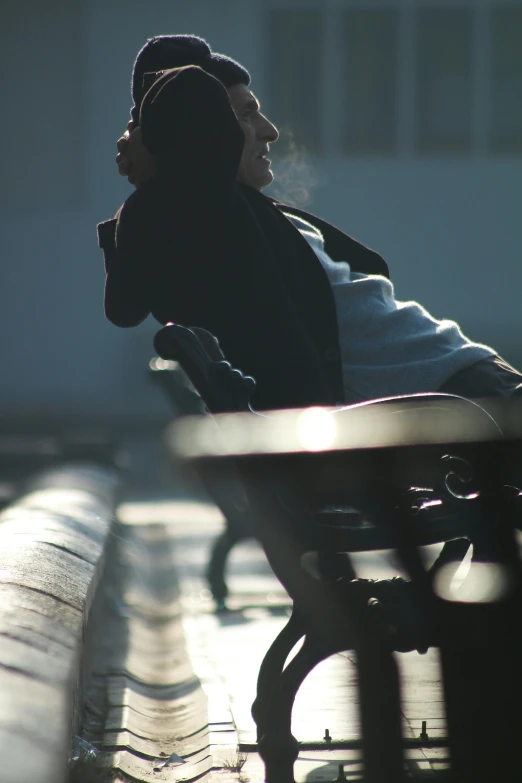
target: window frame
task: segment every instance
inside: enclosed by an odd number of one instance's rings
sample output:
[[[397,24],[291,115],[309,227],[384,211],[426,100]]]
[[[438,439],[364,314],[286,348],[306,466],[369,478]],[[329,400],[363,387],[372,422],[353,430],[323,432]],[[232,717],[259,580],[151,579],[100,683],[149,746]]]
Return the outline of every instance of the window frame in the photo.
[[[492,12],[496,7],[509,6],[522,9],[522,0],[258,0],[260,10],[264,13],[277,8],[322,10],[325,20],[325,52],[323,98],[319,109],[322,119],[322,147],[319,152],[310,155],[324,160],[341,158],[346,159],[376,160],[405,159],[432,160],[455,158],[468,160],[482,157],[495,160],[521,159],[522,151],[500,152],[493,149],[492,130]],[[343,12],[352,10],[394,8],[399,14],[399,27],[397,47],[396,126],[396,151],[390,153],[344,152],[341,134],[340,112],[338,107],[340,56],[342,44],[340,19]],[[424,153],[416,147],[416,132],[415,76],[418,66],[418,53],[416,49],[415,15],[417,10],[428,7],[469,8],[473,14],[471,46],[471,142],[469,151],[449,153],[445,151]],[[267,52],[269,44],[267,39],[264,46]]]

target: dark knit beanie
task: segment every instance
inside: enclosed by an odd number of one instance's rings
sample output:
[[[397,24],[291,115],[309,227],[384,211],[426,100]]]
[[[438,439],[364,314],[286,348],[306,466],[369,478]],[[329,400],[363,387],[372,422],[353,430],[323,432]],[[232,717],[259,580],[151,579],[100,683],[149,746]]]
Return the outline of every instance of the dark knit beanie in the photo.
[[[191,35],[165,35],[150,38],[138,53],[134,64],[132,76],[132,95],[134,102],[131,114],[133,120],[138,123],[140,106],[147,89],[151,86],[150,75],[159,71],[190,65],[196,65],[215,77],[227,88],[238,83],[249,84],[250,76],[247,70],[233,59],[213,51],[204,39]]]

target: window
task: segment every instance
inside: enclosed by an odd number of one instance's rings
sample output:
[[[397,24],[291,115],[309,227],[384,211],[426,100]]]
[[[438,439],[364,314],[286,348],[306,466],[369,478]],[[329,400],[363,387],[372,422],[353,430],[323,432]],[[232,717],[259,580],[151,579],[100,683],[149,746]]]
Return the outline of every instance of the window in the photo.
[[[346,153],[392,153],[396,150],[397,57],[398,13],[393,9],[355,9],[343,13],[342,36],[343,45],[342,54],[343,64],[339,88],[342,117],[342,142]]]
[[[357,0],[260,0],[268,5],[268,112],[283,132],[277,149],[285,153],[285,132],[290,131],[303,151],[328,155],[369,156],[417,155],[431,157],[483,155],[522,155],[522,0]]]
[[[298,146],[303,146],[310,152],[318,152],[321,148],[324,27],[323,13],[317,10],[277,9],[269,12],[269,56],[270,70],[268,110],[270,116],[281,131],[281,140],[278,147],[284,147],[290,133]]]
[[[472,51],[473,13],[470,8],[445,8],[427,7],[418,10],[417,21],[417,60],[415,97],[416,103],[416,146],[419,151],[425,153],[460,153],[470,151],[472,143]]]
[[[492,71],[491,76],[491,150],[501,153],[522,153],[522,8],[511,6],[500,6],[492,8],[491,41]]]

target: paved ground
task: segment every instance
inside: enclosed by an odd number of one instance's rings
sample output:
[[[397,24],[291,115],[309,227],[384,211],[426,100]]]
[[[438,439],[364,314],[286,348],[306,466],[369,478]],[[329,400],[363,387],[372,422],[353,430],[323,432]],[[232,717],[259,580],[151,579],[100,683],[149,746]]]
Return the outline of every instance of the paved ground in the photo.
[[[263,767],[256,752],[243,753],[255,740],[255,732],[249,709],[255,694],[256,674],[265,651],[289,616],[289,600],[267,565],[261,550],[254,542],[243,543],[234,550],[230,562],[231,611],[216,615],[203,575],[210,543],[223,524],[219,511],[209,504],[168,499],[126,503],[120,509],[120,517],[126,525],[164,524],[168,532],[179,582],[184,631],[190,660],[207,696],[211,749],[214,771],[208,776],[212,781],[249,780],[253,783],[263,780]],[[327,728],[333,740],[358,738],[356,674],[352,653],[336,655],[319,665],[305,682],[296,699],[292,725],[293,734],[302,742],[322,740]],[[435,650],[424,656],[412,654],[398,656],[403,682],[404,734],[408,737],[418,736],[424,719],[429,737],[443,736],[445,728],[438,657]],[[303,750],[295,767],[296,781],[336,780],[341,765],[348,780],[361,779],[357,751],[320,751]],[[408,766],[413,779],[432,779],[448,765],[444,749],[426,748],[409,752]],[[383,577],[396,573],[385,557],[361,555],[356,565],[359,576]],[[172,780],[181,780],[179,769]]]

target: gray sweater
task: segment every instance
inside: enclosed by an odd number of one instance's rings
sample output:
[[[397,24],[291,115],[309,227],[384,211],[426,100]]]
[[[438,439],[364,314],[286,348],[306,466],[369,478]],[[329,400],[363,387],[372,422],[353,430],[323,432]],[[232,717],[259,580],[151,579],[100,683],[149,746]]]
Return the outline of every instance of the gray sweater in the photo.
[[[415,301],[396,301],[393,284],[383,276],[352,273],[348,262],[335,262],[325,253],[323,236],[318,229],[296,216],[287,215],[309,243],[325,270],[333,290],[337,313],[345,395],[348,404],[364,400],[412,393],[437,391],[450,376],[482,359],[496,354],[492,348],[472,342],[463,334],[457,323],[446,319],[438,320]]]

